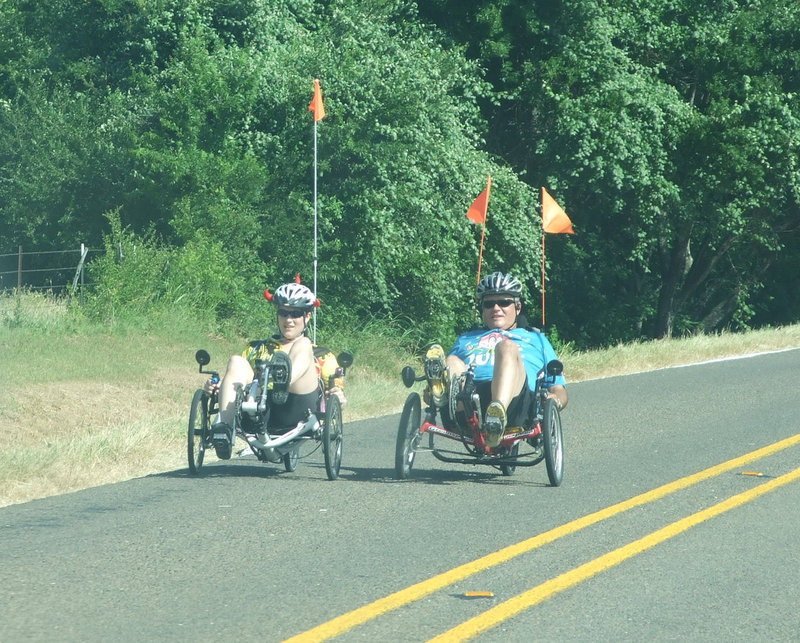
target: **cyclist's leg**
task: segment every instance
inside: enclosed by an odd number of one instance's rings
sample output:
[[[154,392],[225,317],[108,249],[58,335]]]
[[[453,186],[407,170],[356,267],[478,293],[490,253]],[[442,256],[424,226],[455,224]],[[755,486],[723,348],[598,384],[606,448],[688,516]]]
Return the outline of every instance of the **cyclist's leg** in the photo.
[[[445,363],[451,377],[455,376],[459,376],[464,373],[467,369],[466,364],[460,358],[452,354],[447,356]]]
[[[292,378],[288,388],[289,393],[301,395],[306,395],[318,389],[319,379],[314,358],[312,345],[310,344],[299,346],[300,354],[293,354],[292,359]],[[298,364],[307,366],[301,373],[294,367]]]
[[[466,364],[458,357],[454,355],[448,355],[446,359],[446,373],[449,377],[449,383],[446,388],[447,402],[442,409],[442,418],[445,428],[455,429],[464,434],[469,434],[469,429],[466,423],[466,418],[463,395],[465,382],[464,375],[467,370]]]
[[[495,348],[495,362],[491,389],[492,393],[492,401],[487,408],[484,423],[487,444],[493,447],[498,445],[501,440],[507,425],[507,410],[512,401],[521,393],[525,383],[526,375],[519,347],[512,340],[503,340]]]
[[[239,355],[235,355],[230,358],[227,367],[226,372],[220,384],[219,399],[219,414],[217,418],[217,423],[223,423],[230,427],[233,423],[233,418],[235,411],[235,404],[236,394],[235,385],[238,384],[243,386],[251,382],[254,374],[249,362]]]
[[[297,341],[287,350],[275,351],[271,357],[272,371],[270,378],[270,386],[272,390],[271,401],[278,406],[286,403],[288,394],[304,395],[315,391],[320,383],[311,342],[305,337]]]
[[[513,398],[520,394],[525,382],[526,374],[519,348],[515,342],[510,340],[504,340],[495,346],[495,360],[492,384],[492,395],[493,401],[498,401],[507,409]]]

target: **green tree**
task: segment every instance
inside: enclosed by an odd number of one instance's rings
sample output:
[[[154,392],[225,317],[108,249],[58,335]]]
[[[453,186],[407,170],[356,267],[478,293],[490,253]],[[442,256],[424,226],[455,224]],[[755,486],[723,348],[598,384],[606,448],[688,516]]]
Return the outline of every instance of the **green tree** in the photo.
[[[321,78],[328,115],[319,125],[319,283],[324,315],[341,324],[358,325],[367,316],[411,321],[419,341],[440,339],[471,323],[480,229],[467,223],[463,213],[493,175],[483,270],[508,269],[520,274],[536,309],[542,252],[537,193],[544,184],[572,216],[578,234],[548,238],[548,322],[579,346],[784,320],[798,313],[776,289],[791,283],[798,266],[798,31],[800,10],[792,2],[640,2],[481,0],[382,1],[356,0],[94,0],[87,2],[17,0],[0,4],[0,239],[46,249],[81,242],[98,245],[112,233],[108,212],[118,213],[120,229],[167,253],[161,286],[140,301],[191,300],[222,318],[257,309],[258,292],[300,274],[309,283],[313,275],[312,122],[307,107],[314,77]],[[235,287],[221,288],[208,270],[215,265]],[[138,280],[142,288],[154,287],[149,277]]]
[[[571,213],[579,234],[551,244],[551,294],[559,300],[549,311],[564,335],[591,344],[631,338],[746,325],[753,314],[753,297],[764,301],[765,276],[778,264],[796,272],[797,264],[777,257],[796,257],[797,234],[797,46],[798,8],[790,2],[744,4],[739,2],[598,2],[591,0],[528,3],[514,0],[461,2],[439,0],[422,5],[423,14],[444,28],[486,67],[498,101],[481,103],[492,126],[487,144],[532,183],[548,185]]]
[[[98,243],[109,231],[105,213],[118,212],[121,228],[152,243],[163,243],[170,257],[163,287],[149,300],[183,296],[170,286],[171,272],[187,276],[192,261],[217,261],[220,248],[251,296],[300,273],[308,283],[312,277],[313,250],[311,117],[307,110],[313,77],[321,77],[329,116],[319,125],[320,295],[327,305],[323,312],[356,325],[366,315],[413,319],[421,337],[438,336],[470,323],[479,234],[463,216],[490,173],[495,181],[487,238],[485,270],[508,266],[532,281],[538,248],[532,191],[510,171],[481,150],[484,125],[475,101],[490,89],[461,51],[443,48],[436,32],[418,25],[415,4],[401,0],[379,3],[356,0],[287,3],[276,0],[241,2],[178,1],[73,3],[45,0],[4,14],[19,36],[3,84],[10,107],[3,115],[6,156],[2,159],[4,224],[10,240],[26,236],[39,245],[70,239]],[[38,160],[33,132],[38,131],[54,154]],[[40,165],[36,182],[24,181],[25,173]],[[35,192],[46,176],[53,177],[45,189]]]

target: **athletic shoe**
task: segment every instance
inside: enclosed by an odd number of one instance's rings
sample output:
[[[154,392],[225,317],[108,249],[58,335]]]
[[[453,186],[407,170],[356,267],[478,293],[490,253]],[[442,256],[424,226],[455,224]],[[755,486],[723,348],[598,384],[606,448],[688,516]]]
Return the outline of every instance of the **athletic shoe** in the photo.
[[[286,352],[282,351],[275,351],[271,357],[270,380],[269,385],[270,389],[270,398],[271,402],[277,405],[285,404],[288,398],[289,392],[289,385],[291,381],[291,360]]]
[[[443,349],[439,344],[434,344],[427,351],[425,358],[424,370],[430,392],[431,403],[438,408],[444,407],[447,402],[447,381],[449,376],[445,364],[445,354]]]
[[[232,433],[231,428],[227,423],[219,422],[212,425],[212,441],[217,457],[225,460],[230,459],[232,452]]]
[[[490,403],[486,410],[483,426],[483,429],[486,435],[486,442],[488,447],[497,447],[500,443],[505,432],[506,420],[506,412],[502,403],[495,400]]]

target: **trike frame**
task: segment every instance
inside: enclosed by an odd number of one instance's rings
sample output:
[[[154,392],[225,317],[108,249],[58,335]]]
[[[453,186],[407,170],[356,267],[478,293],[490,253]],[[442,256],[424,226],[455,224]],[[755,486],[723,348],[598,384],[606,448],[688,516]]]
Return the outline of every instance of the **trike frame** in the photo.
[[[269,398],[267,394],[272,366],[266,362],[256,363],[253,382],[236,388],[235,408],[230,445],[222,446],[215,439],[210,420],[219,410],[218,391],[208,392],[203,388],[196,389],[191,405],[187,437],[187,457],[191,474],[200,474],[206,449],[215,449],[219,459],[230,459],[237,435],[246,442],[258,460],[263,462],[282,463],[287,473],[296,470],[302,445],[314,441],[322,446],[327,477],[330,481],[338,478],[342,459],[343,429],[341,403],[337,395],[327,393],[325,383],[320,381],[317,409],[309,409],[305,421],[294,427],[277,432],[269,424]],[[199,365],[199,372],[210,375],[213,381],[219,381],[218,371],[202,369],[210,360],[208,353],[202,349],[196,352],[195,358]],[[352,362],[352,354],[344,352],[338,356],[340,367],[335,376],[343,377],[346,369]]]
[[[481,430],[481,410],[478,395],[471,386],[472,370],[467,371],[459,385],[460,391],[450,405],[450,426],[446,428],[444,418],[438,422],[439,410],[432,404],[427,405],[423,419],[421,398],[418,392],[410,393],[404,405],[398,430],[395,453],[395,477],[402,480],[409,477],[417,452],[430,452],[440,461],[449,463],[492,466],[507,476],[512,475],[517,467],[532,467],[545,460],[549,482],[553,486],[559,486],[563,479],[563,436],[560,412],[554,400],[547,397],[547,388],[564,369],[559,360],[553,360],[539,374],[536,381],[534,395],[537,403],[528,426],[507,428],[498,446],[489,447]],[[461,443],[466,453],[436,447],[436,436]],[[424,377],[417,378],[410,366],[403,371],[403,382],[410,388],[414,382],[423,381]],[[428,434],[428,449],[421,448],[422,437]],[[456,402],[460,402],[460,410],[456,410]],[[454,379],[451,390],[458,384]]]

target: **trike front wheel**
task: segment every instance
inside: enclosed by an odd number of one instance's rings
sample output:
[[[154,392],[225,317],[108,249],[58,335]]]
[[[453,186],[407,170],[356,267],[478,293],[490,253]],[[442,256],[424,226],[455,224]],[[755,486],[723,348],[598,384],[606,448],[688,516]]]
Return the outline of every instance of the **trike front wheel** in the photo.
[[[205,450],[209,437],[208,402],[208,396],[202,389],[198,389],[194,394],[190,410],[187,439],[187,452],[189,468],[192,474],[198,474],[203,464]]]
[[[298,448],[294,448],[289,452],[283,455],[283,460],[284,466],[286,472],[294,472],[297,468],[299,457],[299,453]]]
[[[400,480],[407,479],[414,462],[416,449],[419,443],[421,423],[421,401],[418,393],[411,393],[406,400],[401,416],[396,442],[395,467],[395,477]]]
[[[559,486],[563,480],[564,462],[563,437],[560,413],[553,399],[547,398],[544,403],[542,427],[545,463],[550,484],[555,487]]]
[[[326,401],[325,424],[323,431],[323,448],[326,471],[329,480],[334,480],[338,478],[341,464],[343,443],[343,429],[341,405],[340,400],[335,394],[331,394]]]
[[[503,464],[499,466],[504,477],[513,475],[516,470],[516,464]],[[511,456],[518,456],[519,452],[519,442],[516,442],[512,448],[509,454]]]

